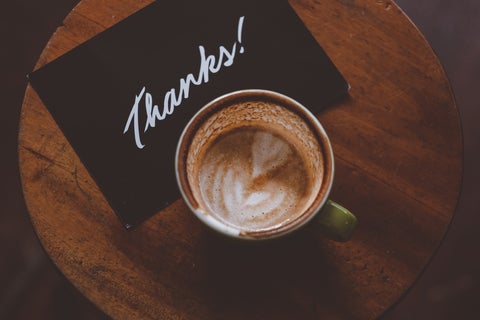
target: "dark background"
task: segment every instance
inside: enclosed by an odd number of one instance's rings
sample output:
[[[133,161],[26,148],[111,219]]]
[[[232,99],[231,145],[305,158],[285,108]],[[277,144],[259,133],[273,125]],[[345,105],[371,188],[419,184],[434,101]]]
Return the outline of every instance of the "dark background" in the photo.
[[[32,229],[22,197],[17,160],[17,136],[19,116],[27,81],[25,75],[30,72],[49,38],[78,0],[2,0],[0,14],[0,142],[3,149],[0,155],[0,319],[109,319],[82,296],[59,272],[44,253]],[[477,302],[480,295],[480,234],[479,230],[480,224],[480,127],[480,106],[477,99],[480,83],[480,0],[396,0],[397,4],[405,11],[424,34],[436,52],[450,79],[462,119],[465,138],[465,153],[463,190],[454,220],[446,237],[433,260],[417,282],[403,299],[384,315],[383,320],[416,319],[480,319],[480,307]]]

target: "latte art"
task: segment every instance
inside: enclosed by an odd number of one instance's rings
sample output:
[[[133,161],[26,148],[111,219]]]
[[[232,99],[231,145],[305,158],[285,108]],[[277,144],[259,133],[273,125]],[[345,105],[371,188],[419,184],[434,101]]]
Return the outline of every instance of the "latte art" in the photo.
[[[293,145],[283,137],[267,129],[259,127],[239,127],[219,137],[209,145],[200,162],[198,174],[202,197],[209,210],[215,217],[223,222],[241,230],[256,230],[270,228],[294,219],[304,211],[307,205],[311,183],[303,158]]]
[[[264,239],[273,238],[297,229],[312,218],[323,203],[331,185],[332,155],[328,140],[318,121],[302,106],[292,99],[274,92],[261,90],[244,90],[225,95],[214,100],[199,110],[186,127],[178,144],[176,156],[177,180],[184,199],[194,214],[209,227],[223,234],[237,238],[248,239]]]

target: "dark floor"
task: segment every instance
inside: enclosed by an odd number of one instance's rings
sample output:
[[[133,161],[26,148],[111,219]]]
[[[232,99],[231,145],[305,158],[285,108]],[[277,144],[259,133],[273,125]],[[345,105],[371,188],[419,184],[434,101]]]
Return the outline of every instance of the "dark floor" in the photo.
[[[33,231],[23,202],[17,166],[16,138],[19,114],[26,83],[25,74],[31,71],[48,38],[78,0],[4,0],[0,10],[0,120],[0,139],[3,149],[0,160],[0,319],[107,319],[105,315],[84,298],[59,273],[43,252]],[[480,297],[480,198],[480,124],[480,107],[476,96],[480,82],[480,0],[397,0],[399,4],[423,32],[439,56],[451,81],[463,122],[465,138],[465,171],[463,192],[454,221],[446,238],[435,257],[420,279],[404,299],[384,316],[385,320],[413,319],[480,319],[480,308],[476,300]]]

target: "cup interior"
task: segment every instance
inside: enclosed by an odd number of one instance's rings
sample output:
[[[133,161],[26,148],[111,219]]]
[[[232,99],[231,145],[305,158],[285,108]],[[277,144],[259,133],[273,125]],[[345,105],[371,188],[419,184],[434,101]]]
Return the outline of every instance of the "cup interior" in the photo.
[[[315,116],[299,103],[281,94],[260,90],[246,90],[225,95],[209,103],[195,115],[186,127],[179,142],[176,159],[177,178],[182,195],[192,211],[203,221],[216,231],[236,238],[253,239],[273,238],[292,231],[296,229],[312,218],[325,202],[331,187],[333,171],[333,155],[327,135]],[[229,223],[217,214],[205,195],[205,185],[201,177],[201,162],[211,150],[213,143],[230,133],[247,129],[262,130],[275,137],[280,137],[295,149],[295,153],[302,159],[304,170],[299,182],[305,184],[306,193],[296,205],[295,212],[288,214],[288,219],[278,214],[278,219],[269,218],[271,221],[247,225]],[[275,162],[275,152],[278,146],[268,141],[265,147],[273,150],[252,149],[252,153],[262,154],[256,158]],[[233,184],[240,184],[234,179]],[[245,212],[236,212],[240,215]]]

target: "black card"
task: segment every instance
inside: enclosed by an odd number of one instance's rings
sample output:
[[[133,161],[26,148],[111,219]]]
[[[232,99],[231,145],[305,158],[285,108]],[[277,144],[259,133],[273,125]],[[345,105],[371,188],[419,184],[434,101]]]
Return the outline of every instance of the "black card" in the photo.
[[[240,89],[269,89],[288,95],[317,112],[349,89],[347,83],[286,1],[273,1],[176,0],[155,2],[66,54],[29,75],[30,81],[86,167],[94,178],[112,207],[126,227],[134,226],[179,198],[174,171],[174,156],[178,139],[185,125],[198,109],[211,100],[223,94]]]

